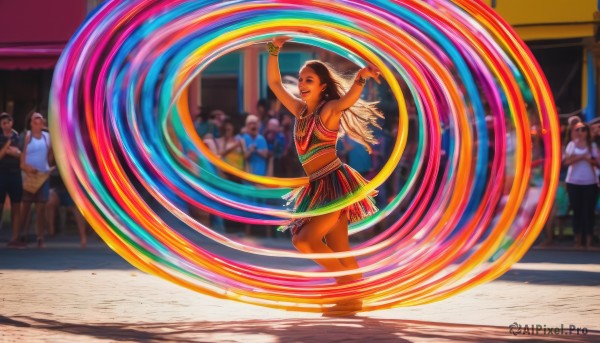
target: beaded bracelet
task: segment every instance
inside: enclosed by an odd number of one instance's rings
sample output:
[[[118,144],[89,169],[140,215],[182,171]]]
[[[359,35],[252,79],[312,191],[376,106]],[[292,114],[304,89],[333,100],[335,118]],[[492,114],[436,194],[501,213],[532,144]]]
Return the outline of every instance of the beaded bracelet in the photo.
[[[280,47],[276,46],[274,43],[270,42],[268,42],[267,45],[267,51],[268,51],[270,55],[274,56],[278,56],[280,49]]]
[[[355,81],[355,83],[361,86],[364,86],[366,83],[366,79],[359,74],[358,76],[357,74],[357,77]]]

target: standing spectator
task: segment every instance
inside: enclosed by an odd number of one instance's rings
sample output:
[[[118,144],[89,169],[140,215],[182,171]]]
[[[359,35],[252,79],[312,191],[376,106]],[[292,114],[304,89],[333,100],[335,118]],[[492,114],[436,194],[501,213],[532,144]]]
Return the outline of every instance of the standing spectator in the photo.
[[[268,166],[267,175],[281,177],[284,175],[283,157],[286,141],[280,127],[279,120],[275,118],[271,118],[268,122],[263,134],[267,143],[268,151]]]
[[[566,147],[563,162],[568,168],[566,179],[568,195],[573,211],[573,228],[575,235],[575,247],[578,248],[582,247],[582,237],[586,237],[586,247],[591,248],[595,216],[595,205],[597,200],[598,190],[598,181],[595,170],[599,165],[598,149],[595,143],[592,143],[589,128],[586,124],[580,122],[574,125],[575,137]]]
[[[241,136],[235,134],[236,130],[234,124],[228,119],[224,121],[222,128],[222,136],[216,140],[218,154],[224,161],[240,170],[245,170],[245,143]],[[233,181],[240,182],[240,178],[230,174],[224,174],[228,179]]]
[[[32,114],[29,122],[31,130],[26,133],[23,151],[21,155],[21,168],[27,177],[42,173],[50,173],[50,163],[53,159],[49,133],[42,130],[45,125],[44,117],[38,112]],[[37,244],[38,248],[44,247],[44,230],[45,206],[49,196],[49,181],[48,177],[43,184],[35,193],[31,193],[25,190],[23,192],[22,204],[21,223],[25,223],[30,211],[32,202],[36,204],[36,224]]]
[[[267,175],[267,165],[268,149],[266,140],[259,132],[259,119],[256,115],[249,114],[246,119],[245,133],[242,135],[246,147],[245,154],[247,169],[247,171],[253,174],[263,176]],[[245,225],[246,236],[251,234],[251,229],[249,224]],[[272,233],[272,230],[267,230],[269,237]]]
[[[253,115],[249,115],[246,119],[246,133],[243,134],[243,138],[245,143],[246,149],[245,157],[249,168],[248,169],[249,172],[257,175],[265,176],[267,172],[267,167],[268,147],[265,138],[258,132],[259,128],[259,121],[257,116]]]
[[[25,244],[19,241],[20,227],[20,213],[22,194],[22,185],[20,165],[20,160],[21,152],[18,147],[19,139],[18,133],[13,128],[13,119],[7,112],[0,114],[0,126],[2,133],[0,136],[0,223],[2,223],[3,208],[7,193],[11,203],[11,225],[12,233],[8,246],[14,248],[24,248]]]

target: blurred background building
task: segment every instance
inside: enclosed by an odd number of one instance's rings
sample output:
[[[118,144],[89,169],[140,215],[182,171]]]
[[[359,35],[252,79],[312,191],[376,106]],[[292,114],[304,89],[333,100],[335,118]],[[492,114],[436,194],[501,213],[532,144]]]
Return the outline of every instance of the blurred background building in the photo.
[[[600,1],[596,0],[580,0],[576,1],[562,0],[522,0],[518,1],[506,0],[486,0],[504,19],[508,21],[518,34],[527,44],[535,56],[546,75],[554,96],[559,113],[571,113],[583,108],[583,114],[588,120],[598,115],[596,100],[598,93],[597,85],[598,69],[600,62],[600,37],[598,23],[598,12]]]

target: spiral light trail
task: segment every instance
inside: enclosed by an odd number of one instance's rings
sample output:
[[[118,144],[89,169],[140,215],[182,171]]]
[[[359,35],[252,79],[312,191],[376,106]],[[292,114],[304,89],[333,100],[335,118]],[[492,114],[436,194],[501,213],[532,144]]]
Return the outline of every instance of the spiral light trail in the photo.
[[[269,1],[107,0],[92,13],[67,45],[56,67],[51,94],[50,125],[56,159],[65,184],[85,218],[111,248],[136,267],[201,293],[268,307],[313,312],[346,297],[362,297],[365,311],[435,302],[500,276],[522,257],[535,240],[551,210],[558,179],[560,156],[557,116],[549,87],[531,52],[504,20],[482,2],[473,0],[321,1]],[[365,189],[309,213],[290,213],[280,196],[307,182],[307,178],[277,178],[252,175],[229,165],[210,152],[195,132],[187,103],[189,85],[212,61],[235,50],[269,41],[274,35],[291,35],[295,42],[328,50],[363,66],[369,63],[378,67],[398,106],[398,113],[384,113],[398,118],[399,128],[392,155]],[[325,272],[315,269],[263,267],[215,253],[204,242],[212,242],[236,250],[236,254],[262,255],[264,259],[279,258],[312,259],[325,256],[253,245],[230,238],[198,222],[187,213],[190,206],[236,222],[270,226],[273,230],[295,217],[313,216],[337,210],[363,198],[392,176],[404,154],[410,137],[417,146],[409,166],[408,180],[379,213],[349,228],[353,234],[383,222],[387,228],[347,253],[335,253],[336,257],[355,255],[366,277],[351,285],[336,285],[332,277],[352,272]],[[220,178],[217,168],[250,181],[242,185]],[[415,105],[416,129],[409,132],[408,100]]]

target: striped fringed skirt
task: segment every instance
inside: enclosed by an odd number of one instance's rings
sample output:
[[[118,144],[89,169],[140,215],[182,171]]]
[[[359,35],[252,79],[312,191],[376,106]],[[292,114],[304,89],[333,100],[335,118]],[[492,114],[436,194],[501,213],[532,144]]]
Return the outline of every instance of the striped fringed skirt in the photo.
[[[350,196],[366,185],[367,181],[356,171],[347,165],[337,159],[314,174],[309,176],[310,181],[307,185],[297,188],[282,197],[287,201],[287,206],[295,212],[304,212],[325,206],[337,199]],[[369,196],[343,209],[342,213],[346,213],[349,223],[357,222],[379,211],[375,205],[373,197],[377,195],[377,191],[373,191]],[[293,235],[297,234],[304,225],[310,221],[310,217],[292,219],[288,224],[279,228],[278,231],[285,231],[289,229]]]

